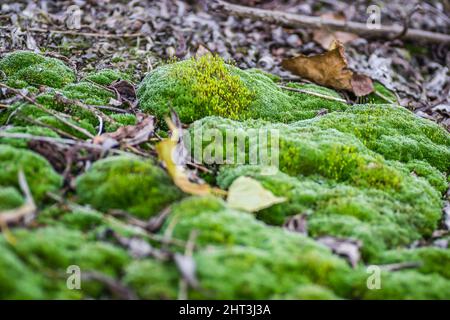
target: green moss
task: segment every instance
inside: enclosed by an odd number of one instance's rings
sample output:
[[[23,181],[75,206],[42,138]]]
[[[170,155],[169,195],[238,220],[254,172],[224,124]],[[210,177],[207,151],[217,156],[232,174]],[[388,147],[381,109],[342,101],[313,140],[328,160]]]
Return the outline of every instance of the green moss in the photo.
[[[309,239],[298,234],[288,232],[282,229],[268,226],[258,221],[251,214],[228,209],[220,199],[209,197],[196,197],[186,199],[172,209],[171,219],[166,222],[166,228],[174,218],[177,222],[173,230],[173,237],[179,239],[187,239],[192,230],[197,230],[199,233],[195,243],[202,248],[216,247],[212,250],[206,249],[201,251],[195,256],[198,264],[198,270],[202,287],[215,298],[223,299],[228,298],[248,298],[252,299],[267,298],[270,294],[283,293],[292,288],[295,284],[309,282],[333,286],[332,279],[335,272],[346,272],[351,270],[344,261],[333,256],[329,250]],[[205,294],[196,292],[193,296],[200,295]]]
[[[331,235],[356,238],[362,240],[364,257],[369,260],[385,249],[407,244],[424,236],[429,236],[439,222],[441,209],[441,203],[438,195],[433,194],[431,187],[419,178],[407,176],[408,181],[401,191],[397,190],[363,188],[358,185],[354,186],[347,183],[339,183],[315,176],[307,177],[293,177],[281,172],[271,175],[264,174],[264,168],[253,166],[243,166],[235,168],[223,168],[218,177],[219,186],[226,189],[238,176],[249,176],[261,181],[265,188],[272,191],[276,195],[286,197],[288,201],[263,210],[257,213],[258,218],[268,223],[279,225],[283,224],[289,216],[301,213],[307,213],[310,234],[314,236]]]
[[[105,125],[105,131],[107,132],[111,132],[115,131],[121,127],[122,126],[131,125],[135,125],[137,121],[136,115],[132,114],[112,114],[111,117],[112,118],[117,122],[117,124],[107,123]]]
[[[19,149],[5,145],[0,145],[0,166],[3,170],[0,170],[0,186],[6,187],[11,186],[19,190],[18,177],[19,170],[23,170],[35,201],[41,201],[44,197],[46,192],[56,191],[60,187],[62,180],[60,176],[56,173],[46,159],[37,154],[27,150]]]
[[[142,218],[147,218],[157,213],[167,205],[181,197],[181,192],[172,184],[171,180],[163,170],[155,165],[150,161],[145,161],[135,157],[111,157],[97,162],[84,174],[77,179],[77,194],[82,202],[87,203],[100,210],[117,209],[121,209],[126,210]]]
[[[16,208],[20,206],[24,203],[24,200],[21,194],[15,188],[11,187],[0,187],[0,212],[4,210],[8,210]]]
[[[88,74],[83,80],[88,80],[104,86],[110,85],[112,82],[123,79],[124,80],[129,80],[129,77],[125,74],[121,72],[115,70],[109,69],[102,69],[102,70]]]
[[[72,99],[76,99],[81,101],[87,104],[94,105],[108,105],[110,99],[115,97],[114,93],[99,86],[92,83],[85,81],[77,83],[68,85],[63,88],[62,92],[67,98]]]
[[[329,100],[321,99],[311,95],[281,90],[272,79],[263,73],[254,70],[244,71],[231,65],[227,65],[218,56],[205,55],[198,59],[192,59],[162,66],[149,73],[140,85],[137,93],[142,109],[161,117],[168,113],[169,107],[174,107],[183,123],[189,123],[206,116],[215,115],[235,119],[259,118],[274,121],[287,122],[314,117],[318,111],[324,108],[329,111],[345,109],[345,104]],[[331,91],[320,87],[311,85],[303,86],[296,84],[289,84],[294,87],[305,88],[311,91]],[[332,95],[337,95],[333,91]]]
[[[45,85],[54,88],[61,88],[67,84],[75,81],[76,79],[74,72],[61,61],[53,58],[49,58],[29,51],[16,51],[6,55],[0,60],[0,71],[4,72],[7,78],[8,84],[19,87],[19,88],[23,87],[23,83],[34,86]]]
[[[25,127],[21,126],[11,127],[4,130],[4,132],[9,133],[22,133],[37,136],[53,137],[56,138],[60,136],[48,128],[36,126],[29,126]],[[28,139],[4,138],[0,138],[0,144],[7,144],[14,147],[19,148],[28,148]]]
[[[362,294],[361,298],[371,300],[379,299],[396,300],[401,299],[405,300],[412,299],[439,299],[448,300],[450,297],[450,281],[435,274],[425,275],[412,271],[403,271],[399,272],[382,274],[381,283],[381,289],[377,290],[367,290]]]
[[[407,262],[419,263],[418,271],[425,274],[436,274],[450,280],[450,270],[448,267],[450,264],[450,249],[445,249],[433,247],[427,247],[425,248],[409,249],[393,250],[384,252],[377,260],[377,264],[389,264]]]
[[[142,299],[177,299],[179,276],[176,268],[174,265],[154,260],[147,259],[143,261],[134,261],[128,266],[123,280],[125,284],[132,288],[138,295]]]
[[[366,98],[367,102],[373,104],[378,104],[395,103],[397,100],[397,96],[391,91],[384,87],[381,83],[375,81],[374,86],[374,91],[376,92],[369,94]]]
[[[54,128],[56,128],[78,138],[86,139],[87,137],[85,134],[70,126],[61,121],[53,116],[43,116],[36,119],[39,121]],[[96,130],[89,121],[85,120],[76,121],[69,119],[68,121],[79,127],[83,128],[89,132],[94,135],[96,134]]]
[[[415,160],[424,160],[441,171],[448,172],[450,168],[450,136],[446,130],[438,125],[428,120],[420,118],[404,108],[385,105],[359,105],[350,108],[343,112],[332,113],[311,120],[295,123],[299,127],[318,127],[322,129],[335,129],[352,135],[359,139],[369,149],[380,154],[386,159],[407,162]]]
[[[44,290],[43,297],[72,297],[76,295],[95,296],[106,290],[101,284],[92,284],[87,281],[82,281],[82,289],[77,293],[66,288],[66,269],[73,264],[79,266],[82,273],[96,271],[114,278],[118,277],[130,259],[127,253],[121,248],[102,242],[89,241],[78,231],[67,229],[61,226],[40,228],[32,231],[21,229],[14,231],[15,244],[9,248],[25,265],[41,278],[44,283],[40,285]],[[14,288],[13,292],[21,288]]]
[[[0,117],[0,120],[4,125],[8,119],[8,124],[22,127],[35,126],[41,123],[49,126],[53,128],[59,129],[67,133],[80,138],[85,139],[85,135],[77,130],[67,125],[55,117],[41,110],[35,106],[28,104],[16,104],[8,108],[8,111]],[[97,131],[95,128],[99,120],[92,114],[78,108],[73,110],[73,117],[67,117],[66,120],[86,130],[95,135]],[[44,106],[53,109],[58,110],[57,103],[45,104]],[[52,96],[48,95],[45,99],[53,100]],[[44,126],[40,128],[44,130]]]
[[[304,284],[306,285],[301,285],[292,290],[291,292],[283,294],[279,294],[272,297],[272,299],[283,300],[333,300],[338,299],[334,292],[324,287],[312,284]]]
[[[250,175],[263,182],[264,186],[279,196],[287,197],[289,201],[261,211],[257,217],[269,223],[281,225],[288,216],[304,212],[310,213],[311,233],[316,236],[327,234],[357,238],[364,241],[363,251],[365,259],[371,259],[383,250],[407,244],[422,237],[428,237],[437,226],[441,216],[441,192],[445,190],[445,170],[448,165],[447,134],[443,133],[440,128],[407,113],[402,119],[406,119],[412,127],[416,127],[415,136],[417,140],[433,139],[435,150],[413,155],[405,163],[389,160],[389,153],[372,151],[351,129],[359,126],[357,115],[367,117],[363,107],[342,112],[335,112],[318,118],[285,125],[252,120],[241,122],[215,117],[204,118],[193,125],[190,130],[192,139],[203,151],[210,146],[211,139],[204,135],[209,129],[216,130],[220,136],[261,128],[279,130],[279,174],[265,175],[263,168],[242,167],[234,168],[230,166],[224,167],[217,180],[221,188],[227,188],[236,177]],[[384,113],[384,117],[368,124],[383,125],[387,132],[408,133],[410,129],[401,132],[402,125],[395,125],[395,121],[404,112],[392,107],[372,106],[372,114]],[[261,145],[246,140],[245,156],[248,164],[249,155],[257,154]],[[347,121],[343,114],[356,118],[353,122]],[[345,119],[345,126],[335,119]],[[237,149],[235,145],[232,150],[236,157]],[[321,127],[326,122],[331,128]],[[422,160],[424,154],[429,162]],[[419,128],[429,128],[421,132]],[[223,154],[230,150],[223,149]],[[434,152],[435,158],[429,155]],[[401,147],[401,139],[397,145]]]
[[[43,290],[43,278],[36,274],[34,270],[27,266],[19,257],[9,250],[7,245],[2,237],[0,239],[0,270],[3,270],[0,273],[0,299],[39,299],[45,297]]]

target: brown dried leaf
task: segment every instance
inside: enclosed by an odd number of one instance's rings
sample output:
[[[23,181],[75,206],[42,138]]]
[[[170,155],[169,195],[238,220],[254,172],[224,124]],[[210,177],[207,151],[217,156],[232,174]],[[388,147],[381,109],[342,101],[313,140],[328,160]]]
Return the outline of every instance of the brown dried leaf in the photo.
[[[307,215],[305,214],[297,214],[287,219],[283,226],[285,229],[302,234],[307,235]]]
[[[334,253],[345,258],[350,264],[354,269],[361,257],[360,250],[362,243],[358,240],[349,239],[343,238],[339,238],[331,236],[326,236],[315,239],[320,243],[330,248],[332,251]]]
[[[300,55],[290,59],[283,59],[282,66],[293,73],[320,85],[340,90],[346,90],[354,92],[358,96],[365,95],[373,91],[373,87],[371,79],[365,76],[356,74],[348,68],[345,52],[344,48],[341,43],[337,41],[333,41],[329,51],[321,54],[310,56]]]
[[[139,113],[135,116],[137,116],[138,123],[135,125],[130,125],[121,127],[114,132],[110,133],[105,133],[99,136],[97,136],[93,139],[93,143],[97,144],[106,145],[110,147],[123,143],[133,146],[148,141],[148,139],[154,135],[156,117],[150,116],[143,113]]]
[[[137,99],[135,87],[133,84],[125,80],[118,80],[109,85],[108,88],[113,90],[116,92],[117,98],[116,100],[119,102],[125,102],[131,107],[135,106]]]

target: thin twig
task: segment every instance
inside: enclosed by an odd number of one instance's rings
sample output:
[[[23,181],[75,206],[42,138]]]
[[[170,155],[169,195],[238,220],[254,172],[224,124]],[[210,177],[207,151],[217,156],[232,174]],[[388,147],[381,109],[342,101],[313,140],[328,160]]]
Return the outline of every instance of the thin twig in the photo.
[[[280,88],[283,89],[290,91],[302,93],[311,95],[326,99],[341,102],[346,103],[348,102],[344,99],[326,95],[311,91],[302,89],[287,87],[288,86],[279,85]]]
[[[0,87],[2,87],[9,90],[14,93],[19,95],[27,101],[35,106],[42,111],[53,116],[57,119],[59,120],[73,129],[83,134],[89,138],[94,138],[94,136],[90,132],[85,129],[78,126],[65,119],[61,116],[55,110],[49,109],[38,103],[32,98],[29,97],[25,94],[19,90],[10,87],[2,83],[0,83]]]
[[[294,14],[275,10],[268,10],[232,4],[226,2],[221,0],[210,0],[210,7],[215,11],[222,14],[229,14],[240,17],[254,19],[260,21],[294,27],[327,28],[334,31],[343,31],[357,34],[364,37],[376,37],[385,39],[400,34],[403,30],[403,26],[399,25],[380,26],[378,29],[371,29],[364,23],[331,19],[325,19],[321,17]],[[404,35],[403,39],[414,41],[422,41],[442,44],[446,44],[450,43],[450,35],[446,34],[432,32],[416,29],[408,29]]]
[[[111,38],[121,39],[122,38],[131,38],[144,37],[144,34],[140,33],[115,34],[96,32],[83,32],[75,30],[76,31],[64,30],[55,30],[51,29],[33,28],[27,28],[27,31],[45,33],[52,33],[70,35],[90,37]]]

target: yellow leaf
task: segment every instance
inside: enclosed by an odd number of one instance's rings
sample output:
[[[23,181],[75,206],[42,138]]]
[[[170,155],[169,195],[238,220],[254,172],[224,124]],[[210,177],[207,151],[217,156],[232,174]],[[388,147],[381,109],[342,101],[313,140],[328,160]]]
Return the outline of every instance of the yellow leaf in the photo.
[[[260,182],[248,177],[243,176],[236,179],[231,185],[228,191],[228,195],[227,202],[229,206],[233,208],[250,212],[255,212],[279,203],[285,202],[287,199],[283,197],[277,197],[263,187]]]

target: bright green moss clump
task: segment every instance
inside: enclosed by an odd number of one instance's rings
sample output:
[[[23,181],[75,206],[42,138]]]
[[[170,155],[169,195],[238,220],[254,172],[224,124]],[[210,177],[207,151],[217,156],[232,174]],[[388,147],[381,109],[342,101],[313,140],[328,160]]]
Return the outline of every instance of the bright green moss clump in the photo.
[[[47,57],[28,51],[16,51],[6,55],[0,61],[0,71],[4,73],[9,84],[15,87],[24,87],[27,85],[37,86],[44,85],[54,88],[61,88],[67,84],[75,81],[76,79],[74,72],[61,61],[57,59]]]
[[[13,209],[18,207],[24,203],[24,200],[21,194],[15,188],[11,187],[0,187],[0,211]]]
[[[30,188],[33,196],[36,201],[41,201],[44,197],[46,192],[54,192],[60,187],[62,180],[60,176],[56,173],[46,159],[35,153],[24,149],[19,149],[5,145],[0,145],[0,186],[6,187],[11,186],[19,190],[18,175],[19,170],[23,170]]]
[[[171,180],[163,170],[155,165],[150,161],[145,161],[135,157],[111,157],[97,162],[84,174],[77,179],[77,194],[82,202],[87,203],[100,210],[117,209],[122,209],[143,218],[147,218],[157,213],[167,205],[181,197],[181,193],[178,188],[173,185]]]
[[[214,129],[220,138],[238,132],[243,136],[252,129],[279,130],[279,174],[267,175],[261,167],[244,166],[235,168],[224,166],[217,180],[221,188],[227,188],[236,177],[248,175],[260,180],[264,186],[278,196],[287,197],[289,201],[258,212],[258,217],[268,223],[280,225],[290,216],[300,213],[307,213],[312,236],[331,235],[356,238],[362,240],[364,257],[370,260],[386,249],[404,245],[420,238],[430,236],[437,226],[441,217],[441,195],[446,185],[444,168],[449,164],[448,136],[437,126],[407,114],[401,117],[416,129],[415,136],[418,140],[428,139],[430,145],[435,146],[433,158],[426,150],[429,146],[423,145],[424,151],[401,162],[389,160],[389,154],[369,148],[351,129],[360,126],[367,113],[355,108],[344,112],[336,112],[317,118],[286,125],[253,120],[238,122],[217,117],[203,118],[190,128],[192,140],[204,151],[218,142],[216,133],[209,137],[204,133]],[[370,106],[374,114],[383,113],[384,119],[376,118],[380,126],[384,125],[386,132],[400,134],[402,126],[395,126],[395,121],[403,112],[394,107]],[[249,155],[254,155],[267,146],[246,140],[244,150],[238,151],[245,154],[245,161],[249,164]],[[342,126],[336,118],[345,114],[355,118],[353,122],[347,121]],[[219,152],[226,154],[228,150],[220,145]],[[370,126],[372,121],[370,117],[364,125]],[[235,143],[231,152],[237,153]],[[323,127],[323,123],[329,124],[331,128]],[[398,140],[399,147],[404,141]],[[421,127],[429,130],[420,131]]]
[[[129,78],[126,74],[110,69],[102,69],[102,70],[88,74],[83,80],[88,80],[96,83],[100,85],[106,86],[109,85],[115,81],[123,79],[124,80],[129,80]]]
[[[206,116],[215,115],[238,120],[253,118],[260,118],[272,121],[287,122],[314,117],[320,109],[333,110],[340,110],[345,108],[345,104],[334,101],[319,99],[313,96],[284,90],[279,88],[271,78],[261,72],[254,70],[245,71],[231,65],[225,64],[223,60],[216,56],[206,55],[199,58],[168,64],[160,67],[148,74],[137,90],[141,108],[162,118],[167,113],[170,107],[174,108],[184,123],[189,123]],[[329,95],[336,96],[337,94],[327,89],[311,85],[306,85],[307,90],[325,92]],[[303,87],[295,84],[290,84],[294,87]]]

